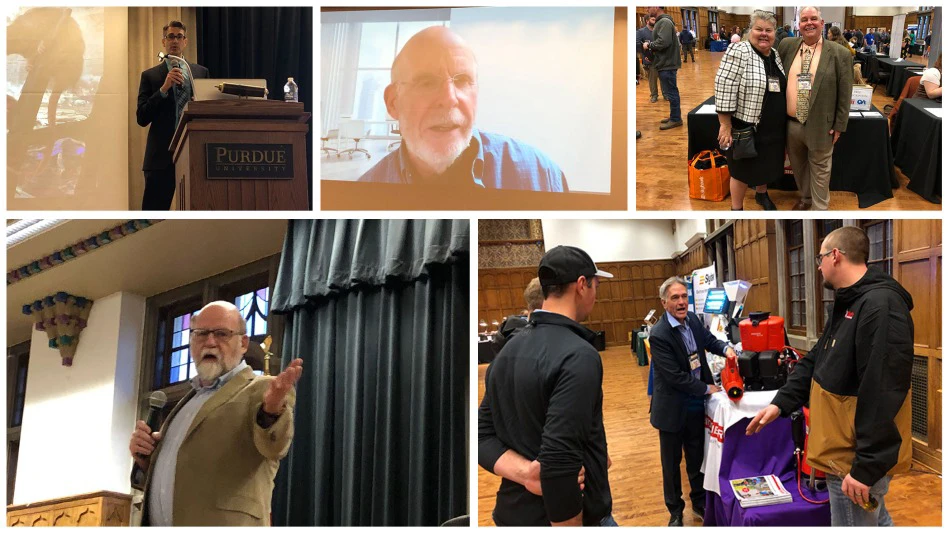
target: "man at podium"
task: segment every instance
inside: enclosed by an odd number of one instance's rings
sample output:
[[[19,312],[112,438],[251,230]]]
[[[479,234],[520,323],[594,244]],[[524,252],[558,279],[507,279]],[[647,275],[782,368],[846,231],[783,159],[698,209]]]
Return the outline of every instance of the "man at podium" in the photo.
[[[169,147],[179,118],[185,106],[194,96],[191,78],[208,78],[208,68],[180,59],[187,44],[186,26],[180,21],[170,21],[163,29],[162,43],[166,56],[160,64],[142,72],[137,103],[137,122],[142,128],[150,125],[143,163],[143,171],[146,182],[141,210],[170,210],[175,190],[175,171]]]

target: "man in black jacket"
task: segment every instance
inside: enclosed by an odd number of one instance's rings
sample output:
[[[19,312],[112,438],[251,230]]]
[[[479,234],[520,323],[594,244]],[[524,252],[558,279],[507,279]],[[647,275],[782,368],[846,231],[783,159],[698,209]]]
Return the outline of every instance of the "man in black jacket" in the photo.
[[[813,467],[826,472],[833,526],[892,526],[892,521],[885,507],[884,499],[892,474],[909,471],[912,459],[911,402],[909,396],[914,350],[914,324],[910,313],[913,306],[911,295],[896,281],[879,269],[866,267],[870,241],[862,229],[847,225],[832,232],[824,239],[817,260],[826,287],[836,291],[833,308],[823,334],[811,350],[797,365],[770,405],[760,411],[747,427],[747,435],[755,433],[779,416],[786,416],[809,401],[810,413],[807,461]]]
[[[169,58],[141,73],[136,116],[138,125],[144,127],[150,124],[143,163],[143,171],[146,183],[143,197],[142,210],[166,210],[170,209],[176,186],[175,174],[170,145],[183,106],[194,97],[191,78],[209,78],[209,73],[205,67],[188,62],[188,68],[183,68],[181,61]],[[162,42],[166,55],[180,57],[187,45],[186,27],[180,21],[172,21],[163,28]]]
[[[652,426],[659,430],[664,499],[671,516],[668,526],[682,526],[684,507],[680,470],[683,447],[691,491],[692,511],[703,520],[705,505],[704,476],[700,470],[703,461],[704,445],[705,396],[722,390],[713,381],[705,350],[721,355],[734,352],[726,343],[714,337],[688,308],[687,289],[683,280],[677,276],[665,281],[659,290],[665,312],[650,332],[649,339],[654,376],[650,419]]]
[[[615,526],[607,471],[609,463],[602,413],[602,360],[592,344],[596,334],[579,323],[587,318],[593,309],[600,277],[612,278],[611,274],[600,271],[585,251],[575,247],[557,246],[546,253],[539,266],[538,275],[544,296],[543,309],[533,312],[529,325],[507,344],[488,369],[485,378],[485,393],[478,415],[478,461],[481,467],[504,478],[497,495],[493,516],[495,524],[501,526]],[[578,482],[584,469],[585,487]]]

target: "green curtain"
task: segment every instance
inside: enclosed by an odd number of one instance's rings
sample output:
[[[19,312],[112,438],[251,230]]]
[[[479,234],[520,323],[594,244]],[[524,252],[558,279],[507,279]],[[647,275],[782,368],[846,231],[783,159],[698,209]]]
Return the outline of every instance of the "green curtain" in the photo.
[[[468,512],[467,424],[469,360],[469,222],[465,220],[376,220],[362,221],[306,220],[290,222],[271,310],[286,314],[283,356],[284,365],[297,356],[304,358],[304,373],[298,385],[294,443],[278,474],[273,501],[273,525],[310,526],[432,526]]]

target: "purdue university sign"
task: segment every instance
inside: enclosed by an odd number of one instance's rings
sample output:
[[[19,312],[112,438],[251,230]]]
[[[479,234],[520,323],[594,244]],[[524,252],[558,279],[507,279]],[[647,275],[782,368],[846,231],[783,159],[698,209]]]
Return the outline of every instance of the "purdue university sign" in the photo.
[[[207,179],[290,179],[294,177],[293,162],[293,149],[292,144],[206,143]]]

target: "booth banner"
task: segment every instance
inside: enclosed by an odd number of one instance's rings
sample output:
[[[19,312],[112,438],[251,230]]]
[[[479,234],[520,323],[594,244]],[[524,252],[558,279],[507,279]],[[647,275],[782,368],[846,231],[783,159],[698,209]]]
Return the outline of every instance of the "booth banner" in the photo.
[[[772,391],[746,391],[741,399],[735,402],[729,399],[726,392],[722,391],[709,395],[706,403],[704,455],[701,471],[705,474],[704,481],[704,489],[720,495],[719,472],[722,458],[724,435],[728,428],[744,418],[753,418],[758,411],[769,405],[778,391]]]
[[[694,270],[692,274],[692,281],[694,289],[694,312],[699,315],[703,315],[706,297],[708,290],[718,287],[714,262],[708,267]],[[706,326],[710,323],[709,317],[705,317],[704,321]]]

